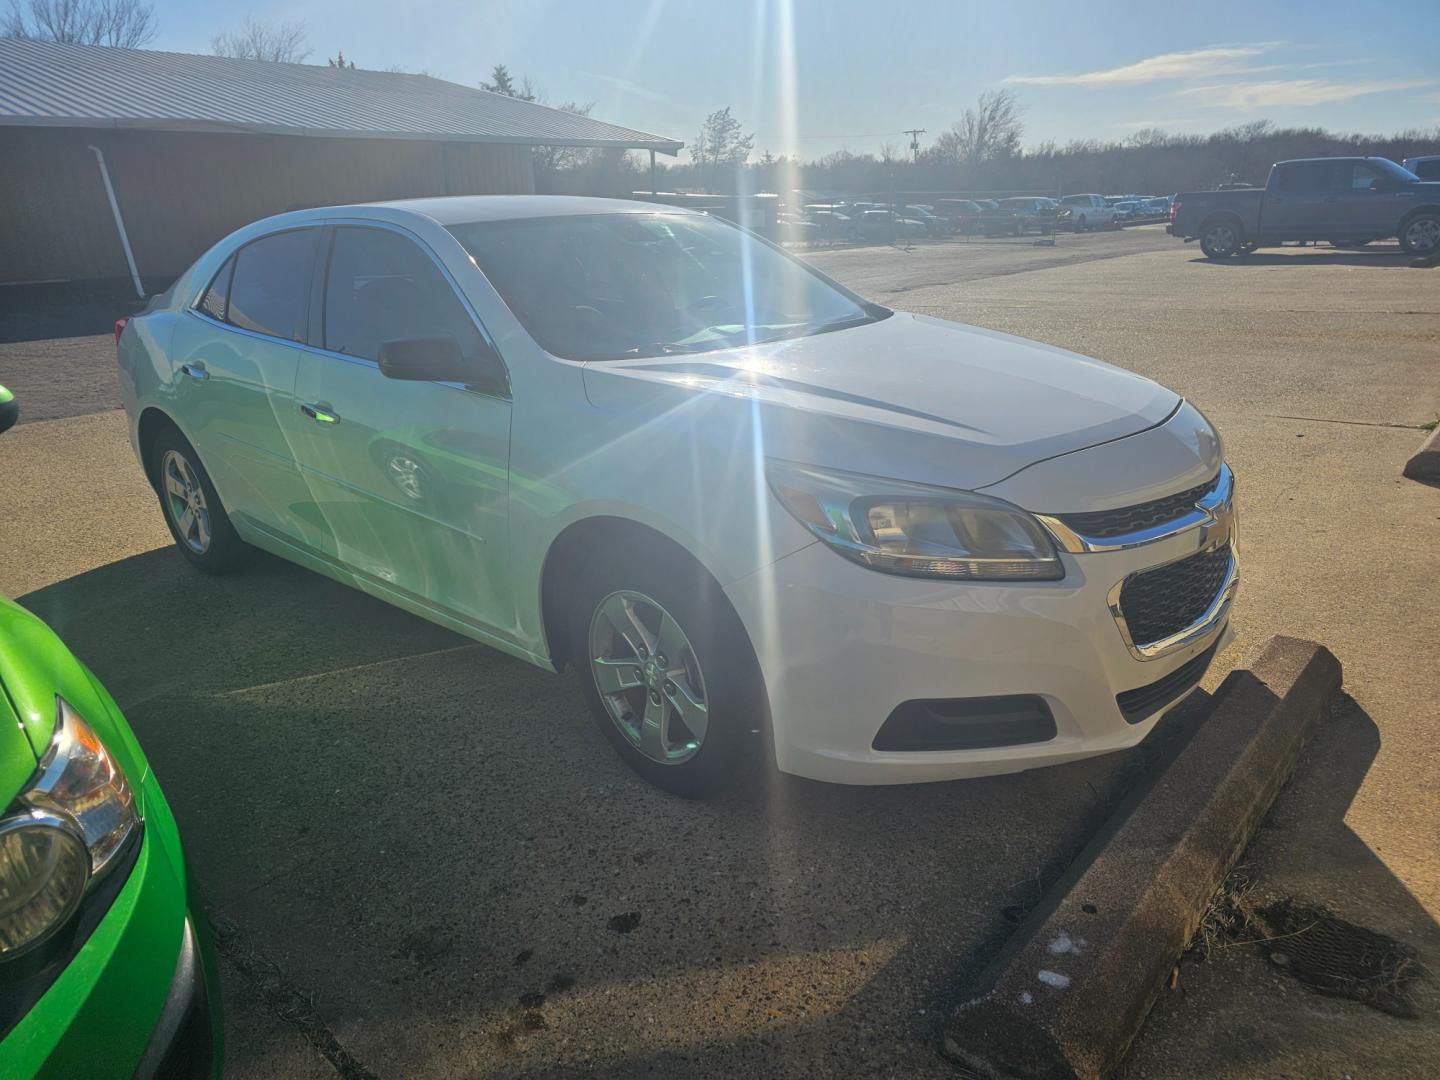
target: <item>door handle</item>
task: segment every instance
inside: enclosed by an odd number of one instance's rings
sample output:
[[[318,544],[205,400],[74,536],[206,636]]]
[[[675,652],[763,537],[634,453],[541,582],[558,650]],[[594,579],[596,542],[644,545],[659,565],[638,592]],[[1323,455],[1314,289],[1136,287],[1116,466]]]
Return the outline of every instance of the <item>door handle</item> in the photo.
[[[209,374],[202,364],[185,363],[181,365],[180,370],[186,375],[198,381],[204,381],[209,378]]]
[[[323,403],[302,403],[300,409],[303,414],[315,421],[326,424],[337,424],[341,418],[331,410],[329,406]]]

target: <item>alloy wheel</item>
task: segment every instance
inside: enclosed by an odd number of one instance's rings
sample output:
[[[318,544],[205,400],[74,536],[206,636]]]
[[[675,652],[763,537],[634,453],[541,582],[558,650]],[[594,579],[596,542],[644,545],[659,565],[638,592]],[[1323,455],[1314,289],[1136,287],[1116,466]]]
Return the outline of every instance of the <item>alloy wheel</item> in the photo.
[[[194,468],[180,451],[167,450],[162,459],[161,470],[166,509],[183,543],[195,554],[204,555],[210,547],[212,535],[209,509],[202,486],[199,482]]]
[[[619,590],[604,597],[592,616],[588,635],[592,678],[613,724],[638,751],[658,764],[675,765],[690,760],[702,749],[708,727],[708,699],[703,675],[695,651],[679,622],[655,600],[634,590]]]
[[[1440,220],[1432,217],[1422,217],[1412,222],[1406,229],[1404,237],[1406,247],[1411,251],[1417,253],[1428,253],[1440,247]]]
[[[1209,252],[1218,257],[1224,257],[1235,253],[1239,246],[1236,233],[1233,227],[1227,224],[1220,224],[1211,227],[1206,237]]]

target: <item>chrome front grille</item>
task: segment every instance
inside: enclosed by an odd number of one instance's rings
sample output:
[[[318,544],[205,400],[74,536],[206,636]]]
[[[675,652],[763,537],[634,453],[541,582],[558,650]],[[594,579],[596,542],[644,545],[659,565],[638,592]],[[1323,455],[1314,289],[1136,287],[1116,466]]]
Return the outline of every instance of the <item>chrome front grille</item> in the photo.
[[[1153,569],[1134,574],[1125,581],[1119,592],[1118,607],[1131,641],[1142,649],[1182,633],[1203,619],[1217,600],[1232,574],[1232,549],[1228,542],[1220,546]]]
[[[1105,539],[1141,532],[1172,522],[1194,511],[1196,504],[1214,490],[1220,478],[1218,474],[1204,483],[1175,494],[1132,506],[1104,511],[1058,515],[1061,521],[1077,533],[1090,538]]]

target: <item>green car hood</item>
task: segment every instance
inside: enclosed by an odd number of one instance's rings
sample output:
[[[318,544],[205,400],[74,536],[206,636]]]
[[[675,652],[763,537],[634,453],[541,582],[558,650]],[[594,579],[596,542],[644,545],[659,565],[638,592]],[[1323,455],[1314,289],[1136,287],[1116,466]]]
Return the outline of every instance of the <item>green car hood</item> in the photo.
[[[135,738],[106,691],[43,621],[6,597],[0,596],[0,813],[13,800],[36,769],[38,761],[50,744],[57,717],[56,694],[63,696],[94,729],[127,776],[139,799],[139,785],[149,768]]]

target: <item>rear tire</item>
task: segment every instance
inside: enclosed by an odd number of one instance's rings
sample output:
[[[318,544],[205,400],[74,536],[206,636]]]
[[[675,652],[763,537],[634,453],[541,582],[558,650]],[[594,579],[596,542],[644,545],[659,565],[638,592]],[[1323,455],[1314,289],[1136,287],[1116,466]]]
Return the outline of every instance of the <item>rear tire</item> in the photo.
[[[176,427],[170,426],[159,433],[151,449],[151,472],[166,523],[179,550],[198,570],[215,575],[233,573],[247,566],[254,557],[255,549],[243,541],[234,528],[210,478],[193,447]]]
[[[1244,246],[1242,231],[1238,223],[1226,218],[1222,218],[1206,223],[1202,230],[1200,240],[1201,247],[1206,257],[1215,260],[1227,259],[1241,252]]]
[[[635,772],[655,786],[687,798],[706,798],[731,787],[756,757],[767,723],[767,703],[758,664],[740,619],[719,588],[702,569],[671,549],[630,549],[600,552],[579,575],[570,616],[570,656],[594,721],[616,752]]]

